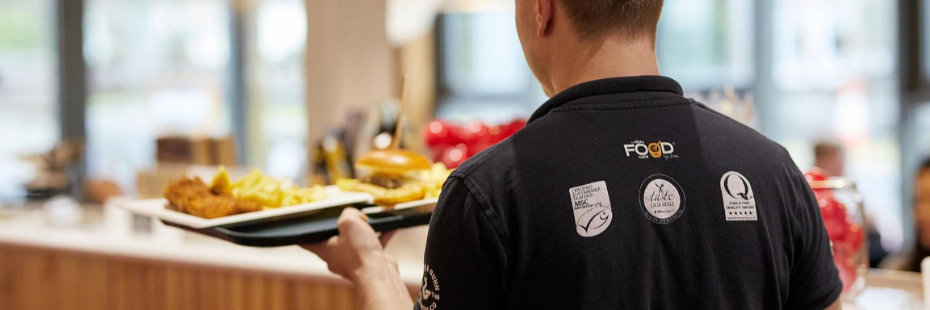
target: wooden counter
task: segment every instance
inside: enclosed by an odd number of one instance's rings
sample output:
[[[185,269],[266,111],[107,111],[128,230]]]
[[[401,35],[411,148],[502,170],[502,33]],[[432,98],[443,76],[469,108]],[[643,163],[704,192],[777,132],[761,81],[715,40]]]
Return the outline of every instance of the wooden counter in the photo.
[[[357,309],[354,289],[349,284],[327,278],[245,270],[85,253],[54,250],[5,244],[0,244],[0,309],[86,309],[90,310],[111,309]]]
[[[357,309],[355,290],[351,284],[329,273],[324,263],[314,255],[296,247],[262,249],[242,247],[185,233],[169,227],[161,228],[185,237],[181,240],[129,235],[102,228],[56,229],[35,222],[0,220],[0,310],[59,309],[91,310],[116,309]],[[412,298],[417,295],[423,262],[401,262],[401,275],[409,287]]]

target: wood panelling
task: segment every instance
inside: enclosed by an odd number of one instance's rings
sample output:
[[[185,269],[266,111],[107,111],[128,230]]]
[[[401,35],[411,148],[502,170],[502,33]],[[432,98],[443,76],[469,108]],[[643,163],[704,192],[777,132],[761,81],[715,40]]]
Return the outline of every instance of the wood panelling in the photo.
[[[356,297],[354,288],[346,283],[323,278],[242,270],[81,253],[0,244],[0,310],[19,310],[72,309],[77,310],[136,309],[205,309],[242,310],[257,309],[280,310],[291,309],[356,309]],[[411,288],[412,296],[417,288]]]

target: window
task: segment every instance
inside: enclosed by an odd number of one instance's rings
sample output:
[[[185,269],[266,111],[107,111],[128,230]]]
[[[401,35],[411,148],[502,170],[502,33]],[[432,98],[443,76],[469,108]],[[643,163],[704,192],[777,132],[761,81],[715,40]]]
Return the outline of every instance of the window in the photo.
[[[540,87],[526,64],[516,31],[514,12],[497,12],[465,13],[448,13],[441,16],[438,27],[440,60],[440,92],[441,102],[437,112],[437,117],[462,122],[481,120],[492,123],[508,122],[515,118],[529,116],[533,110],[547,100]]]
[[[766,101],[763,114],[764,134],[786,146],[802,170],[813,165],[813,145],[819,140],[831,140],[844,146],[846,153],[846,177],[857,181],[869,215],[883,235],[883,244],[891,250],[899,249],[903,240],[902,213],[900,147],[897,134],[898,118],[897,73],[895,69],[897,5],[895,1],[873,0],[838,1],[821,0],[792,0],[774,2],[772,33],[772,78],[774,91]]]
[[[89,85],[87,112],[88,157],[87,161],[88,175],[108,177],[116,180],[126,189],[133,189],[136,170],[155,164],[155,140],[158,136],[172,134],[201,135],[227,135],[230,131],[228,88],[230,61],[230,1],[218,0],[185,1],[181,0],[126,1],[118,0],[87,0],[85,11],[85,55],[88,67]]]
[[[773,33],[774,81],[779,88],[790,91],[833,91],[856,79],[880,78],[885,79],[894,77],[896,34],[896,1],[860,0],[840,2],[828,0],[790,0],[775,2]]]
[[[691,90],[719,89],[726,85],[741,88],[751,87],[754,80],[754,26],[753,1],[745,0],[666,0],[664,6],[663,14],[658,27],[657,46],[658,57],[662,74],[674,78],[685,88]]]
[[[0,188],[0,198],[21,194],[19,187],[30,178],[31,170],[17,160],[20,155],[50,151],[59,139],[59,130],[57,108],[57,60],[55,36],[55,1],[47,0],[21,1],[13,0],[0,0],[0,142]]]
[[[305,101],[304,54],[307,26],[305,9],[303,0],[253,0],[249,28],[250,34],[247,43],[253,47],[246,50],[253,51],[246,57],[249,94],[248,110],[251,118],[247,121],[258,125],[249,127],[248,164],[257,167],[264,167],[269,175],[301,179],[301,172],[307,170],[307,114]]]
[[[514,13],[510,11],[487,11],[466,13],[446,13],[439,19],[440,83],[441,102],[436,114],[442,118],[461,121],[477,119],[493,123],[508,121],[516,117],[527,117],[547,99],[526,64],[515,27]],[[753,13],[752,0],[667,0],[658,31],[659,60],[663,74],[677,79],[688,90],[722,89],[726,84],[743,88],[752,86],[754,73],[753,40]]]

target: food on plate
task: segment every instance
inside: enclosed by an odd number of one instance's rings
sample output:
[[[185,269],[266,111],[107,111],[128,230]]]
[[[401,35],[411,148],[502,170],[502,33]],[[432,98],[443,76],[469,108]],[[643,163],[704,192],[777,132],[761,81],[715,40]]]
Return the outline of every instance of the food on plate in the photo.
[[[170,184],[165,193],[165,197],[169,200],[170,206],[179,211],[203,218],[212,219],[242,213],[252,212],[261,210],[262,206],[254,202],[236,199],[230,196],[215,193],[199,178],[187,178]]]
[[[211,219],[238,214],[296,205],[323,200],[327,198],[325,190],[318,186],[311,188],[299,188],[288,182],[282,182],[266,176],[258,169],[253,170],[248,176],[236,181],[231,180],[228,171],[221,166],[209,186],[198,177],[181,179],[169,185],[165,192],[165,196],[170,202],[169,208],[203,218]]]
[[[328,198],[325,191],[320,185],[309,188],[299,188],[288,182],[282,182],[264,175],[260,169],[253,169],[250,174],[240,180],[230,181],[225,170],[221,168],[213,182],[212,191],[219,193],[229,193],[229,195],[238,199],[257,202],[265,208],[277,208],[319,201]]]
[[[446,180],[451,174],[452,170],[448,169],[447,166],[442,163],[434,163],[430,170],[421,172],[421,180],[426,188],[425,199],[429,199],[438,198],[441,192],[442,187]]]
[[[375,204],[387,206],[429,198],[434,198],[438,197],[442,184],[448,176],[450,172],[444,165],[440,164],[431,165],[428,159],[418,154],[402,150],[391,149],[389,150],[376,150],[360,158],[356,163],[356,173],[361,176],[359,180],[344,179],[338,180],[337,184],[342,190],[368,193],[374,197]]]

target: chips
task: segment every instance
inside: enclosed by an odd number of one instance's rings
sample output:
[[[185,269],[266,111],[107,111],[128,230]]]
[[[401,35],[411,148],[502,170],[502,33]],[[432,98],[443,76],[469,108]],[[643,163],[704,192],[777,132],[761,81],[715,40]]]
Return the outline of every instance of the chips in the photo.
[[[260,169],[254,169],[245,178],[232,182],[225,167],[221,167],[211,183],[211,189],[217,193],[225,193],[237,199],[258,203],[265,209],[271,209],[308,203],[324,200],[328,197],[324,187],[316,186],[309,188],[300,188],[288,182],[282,182],[267,176]]]
[[[434,163],[430,171],[424,171],[421,176],[425,190],[425,199],[429,199],[438,198],[441,192],[442,187],[447,178],[449,177],[452,171],[447,168],[443,163]]]

